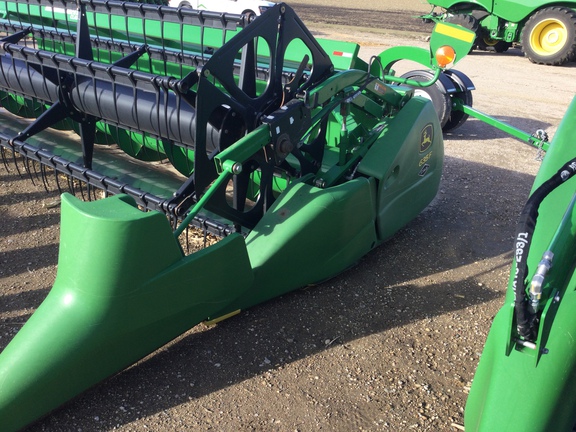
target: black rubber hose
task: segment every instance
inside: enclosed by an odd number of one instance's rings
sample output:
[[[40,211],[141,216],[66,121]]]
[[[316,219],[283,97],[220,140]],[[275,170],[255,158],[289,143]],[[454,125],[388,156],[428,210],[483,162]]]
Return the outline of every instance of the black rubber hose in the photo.
[[[536,320],[536,315],[528,311],[528,300],[526,294],[526,278],[528,274],[528,270],[527,259],[538,216],[539,206],[549,193],[565,182],[576,174],[576,157],[568,162],[549,179],[536,189],[530,197],[522,210],[518,224],[517,233],[514,246],[515,254],[516,269],[513,281],[513,288],[515,299],[515,310],[517,325],[517,331],[520,336],[530,341],[534,341],[537,335]]]

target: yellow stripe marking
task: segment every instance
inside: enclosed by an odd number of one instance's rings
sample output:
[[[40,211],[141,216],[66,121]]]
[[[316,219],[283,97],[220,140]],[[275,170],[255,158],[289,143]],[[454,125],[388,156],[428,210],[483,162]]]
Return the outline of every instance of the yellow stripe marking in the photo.
[[[204,322],[205,326],[211,326],[215,325],[220,322],[232,317],[240,313],[242,311],[239,309],[237,310],[229,313]]]
[[[469,43],[473,41],[475,37],[474,33],[470,31],[446,25],[447,24],[439,23],[436,26],[435,32],[464,41]]]

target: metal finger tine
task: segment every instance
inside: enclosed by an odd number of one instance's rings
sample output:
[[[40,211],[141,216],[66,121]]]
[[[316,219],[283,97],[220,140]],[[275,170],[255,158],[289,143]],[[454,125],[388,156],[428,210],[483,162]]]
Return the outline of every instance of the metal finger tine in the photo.
[[[22,176],[22,174],[18,166],[16,151],[12,151],[12,156],[14,165],[19,176]]]
[[[36,182],[34,180],[34,176],[33,178],[32,173],[30,167],[30,159],[27,157],[23,156],[24,162],[24,167],[33,185],[36,186]]]
[[[60,185],[58,176],[58,172],[55,168],[54,172],[56,183],[59,194],[62,194],[63,191]]]
[[[3,164],[8,172],[10,171],[7,160],[6,155],[7,150],[3,147],[0,146],[0,156],[2,159]]]
[[[79,180],[78,183],[78,187],[80,194],[81,198],[83,201],[87,201],[88,200],[84,194],[84,191],[83,182]]]
[[[97,193],[96,195],[97,189],[97,188],[89,183],[90,182],[86,181],[85,184],[87,192],[87,200],[90,201],[94,201],[98,200]]]
[[[97,200],[96,192],[95,189],[97,188],[93,187],[90,183],[87,183],[86,188],[87,186],[87,191],[88,201],[93,201]]]
[[[34,173],[35,178],[38,180],[40,179],[40,175],[37,168],[39,165],[41,168],[42,164],[36,161],[32,161],[32,166]]]
[[[70,175],[66,175],[68,186],[68,188],[70,192],[72,195],[76,195],[76,193],[74,185],[74,180]]]
[[[49,186],[48,175],[46,165],[42,164],[40,164],[40,175],[42,179],[43,184],[46,191],[49,192],[50,190]]]

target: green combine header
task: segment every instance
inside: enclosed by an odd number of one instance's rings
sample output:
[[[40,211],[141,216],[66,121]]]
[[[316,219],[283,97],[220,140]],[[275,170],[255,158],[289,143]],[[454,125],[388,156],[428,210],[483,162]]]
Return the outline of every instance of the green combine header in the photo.
[[[217,322],[252,306],[342,272],[405,226],[429,204],[438,191],[443,165],[443,130],[455,129],[472,115],[546,150],[545,136],[525,134],[471,108],[473,84],[464,74],[450,68],[471,51],[475,33],[445,21],[437,24],[428,49],[398,46],[365,61],[359,58],[357,44],[315,39],[288,5],[278,4],[256,17],[108,0],[26,0],[0,2],[0,93],[1,115],[0,154],[5,163],[21,158],[30,175],[40,177],[46,185],[67,186],[75,193],[62,194],[60,251],[56,281],[48,296],[0,355],[0,430],[8,432],[26,427],[99,382],[125,369],[203,321]],[[572,332],[564,307],[574,286],[571,215],[535,231],[525,274],[549,275],[533,262],[558,222],[561,226],[549,248],[561,263],[550,268],[549,276],[562,273],[552,288],[533,293],[517,284],[515,305],[532,298],[528,307],[507,308],[498,320],[496,342],[489,342],[467,408],[467,429],[480,425],[501,402],[492,395],[507,394],[489,387],[493,377],[499,384],[500,356],[523,359],[522,376],[547,376],[556,369],[555,380],[567,390],[554,395],[567,400],[572,380],[573,348],[556,358],[556,325],[567,339]],[[573,109],[544,161],[543,172],[554,171],[573,155],[565,150],[573,123]],[[218,241],[197,251],[186,249],[187,230],[197,228],[216,237]],[[563,185],[558,187],[550,212],[574,208]],[[423,68],[397,77],[393,65],[406,58]],[[573,404],[551,414],[567,424],[574,420]],[[505,327],[525,318],[525,327]],[[513,374],[506,372],[509,387],[515,386]]]
[[[138,361],[202,321],[223,319],[244,309],[303,286],[324,280],[346,269],[413,219],[436,195],[442,171],[443,149],[441,121],[429,98],[415,96],[415,89],[433,85],[441,77],[449,86],[448,97],[471,92],[463,73],[442,71],[465,56],[474,37],[456,26],[441,24],[428,49],[393,49],[367,61],[359,60],[357,44],[315,39],[288,5],[278,4],[257,18],[149,4],[100,0],[64,1],[0,1],[0,100],[5,111],[29,119],[23,124],[5,113],[0,141],[2,159],[22,158],[28,170],[48,184],[70,184],[78,194],[92,199],[100,189],[107,198],[84,202],[66,192],[62,197],[62,223],[57,278],[47,298],[0,355],[0,431],[13,431],[30,424],[90,387]],[[428,80],[395,77],[392,66],[403,58],[413,59],[431,73]],[[220,238],[215,244],[191,253],[185,247],[187,231],[195,226]]]

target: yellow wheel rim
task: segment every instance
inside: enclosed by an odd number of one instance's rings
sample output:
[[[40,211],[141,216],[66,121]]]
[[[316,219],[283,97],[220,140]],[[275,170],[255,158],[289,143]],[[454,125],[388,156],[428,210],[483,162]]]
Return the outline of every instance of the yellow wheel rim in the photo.
[[[559,51],[566,45],[568,38],[568,32],[566,26],[560,21],[556,19],[547,19],[540,22],[533,30],[530,35],[530,41],[531,47],[536,54],[545,56],[557,53]]]
[[[499,41],[491,38],[486,37],[482,39],[487,47],[488,46],[492,47],[496,45]]]

